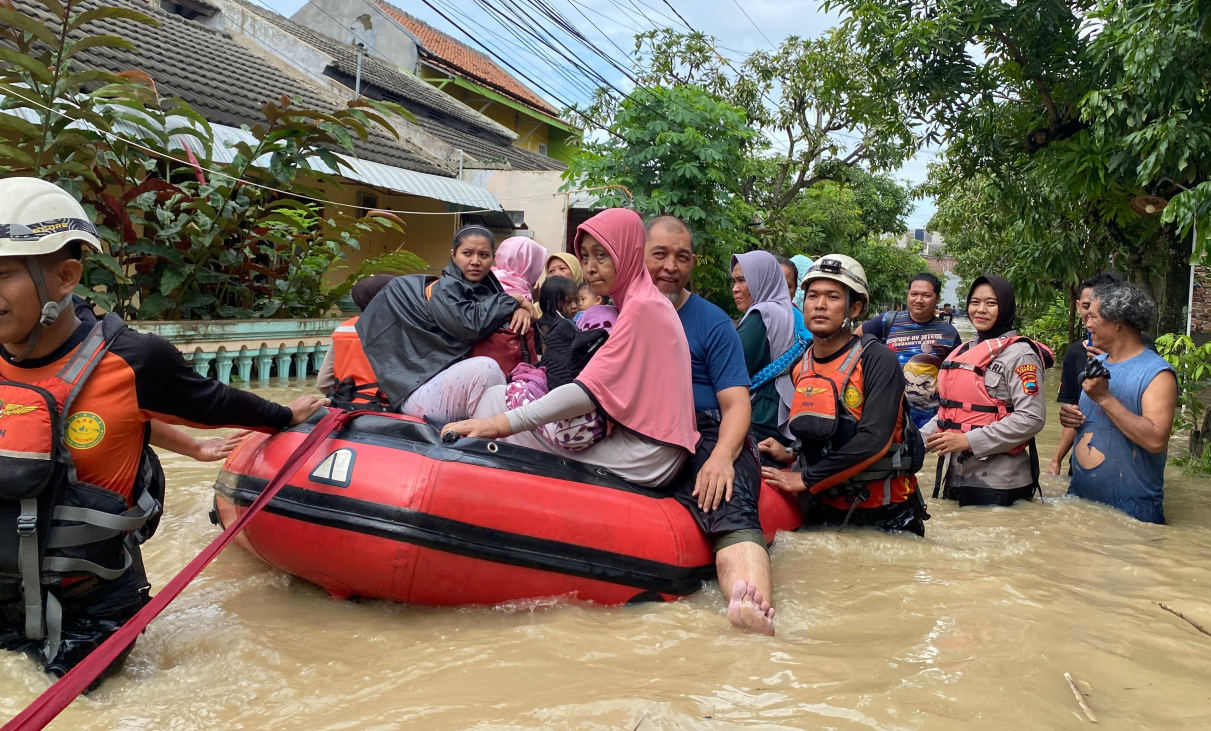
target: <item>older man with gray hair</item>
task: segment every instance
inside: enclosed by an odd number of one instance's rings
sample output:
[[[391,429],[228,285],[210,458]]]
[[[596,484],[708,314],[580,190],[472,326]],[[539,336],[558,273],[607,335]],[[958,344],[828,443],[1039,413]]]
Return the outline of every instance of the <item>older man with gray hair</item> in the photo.
[[[1061,410],[1061,424],[1077,430],[1070,494],[1108,504],[1144,522],[1163,523],[1163,475],[1177,398],[1177,382],[1173,369],[1164,359],[1144,346],[1140,335],[1156,321],[1156,305],[1140,288],[1126,282],[1111,282],[1097,286],[1084,320],[1094,347],[1103,351],[1083,372],[1079,405],[1064,405]]]

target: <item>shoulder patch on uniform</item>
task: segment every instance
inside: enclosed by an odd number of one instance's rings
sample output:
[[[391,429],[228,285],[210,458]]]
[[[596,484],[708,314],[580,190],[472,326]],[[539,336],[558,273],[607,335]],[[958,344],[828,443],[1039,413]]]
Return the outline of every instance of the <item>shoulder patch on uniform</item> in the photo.
[[[845,389],[843,395],[843,403],[849,408],[853,409],[859,407],[863,401],[862,392],[852,384],[848,384]]]
[[[1015,367],[1015,372],[1021,382],[1023,390],[1026,395],[1035,395],[1039,393],[1037,366],[1031,363],[1025,363]]]
[[[77,449],[89,449],[100,443],[104,437],[106,430],[106,425],[102,418],[94,412],[81,411],[72,415],[67,422],[63,440],[69,447]]]

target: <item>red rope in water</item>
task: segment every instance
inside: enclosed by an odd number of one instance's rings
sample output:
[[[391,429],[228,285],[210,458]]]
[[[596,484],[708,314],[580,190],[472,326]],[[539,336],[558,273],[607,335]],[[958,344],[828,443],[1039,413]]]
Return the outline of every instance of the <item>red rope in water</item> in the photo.
[[[95,650],[45,691],[17,716],[3,726],[3,731],[24,731],[44,728],[51,721],[92,683],[169,603],[190,583],[272,498],[302,464],[332,432],[344,424],[355,413],[332,408],[285,462],[279,471],[245,513],[230,525],[184,568],[145,606]]]

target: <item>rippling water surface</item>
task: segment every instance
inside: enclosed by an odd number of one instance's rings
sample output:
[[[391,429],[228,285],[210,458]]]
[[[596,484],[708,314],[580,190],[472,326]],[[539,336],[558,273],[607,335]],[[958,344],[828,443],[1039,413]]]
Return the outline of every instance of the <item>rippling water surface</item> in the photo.
[[[67,709],[51,728],[145,729],[646,728],[1077,728],[1089,726],[1063,674],[1071,673],[1103,728],[1211,728],[1211,638],[1158,605],[1162,602],[1211,630],[1211,503],[1207,482],[1170,467],[1166,477],[1168,527],[1139,523],[1106,507],[1064,498],[1065,481],[1045,477],[1046,502],[992,509],[963,509],[934,501],[925,539],[859,530],[782,534],[773,549],[778,638],[744,636],[729,629],[716,585],[678,603],[618,608],[586,607],[553,600],[517,606],[441,609],[332,600],[320,589],[272,569],[235,547],[229,548],[148,628],[121,674]],[[218,533],[207,518],[217,466],[167,454],[169,494],[166,516],[146,552],[149,575],[158,589]],[[24,656],[0,655],[0,716],[14,716],[49,682]],[[1060,431],[1054,407],[1040,445],[1046,462]],[[285,401],[301,388],[261,390],[267,397]],[[934,470],[932,458],[921,475],[928,492]]]

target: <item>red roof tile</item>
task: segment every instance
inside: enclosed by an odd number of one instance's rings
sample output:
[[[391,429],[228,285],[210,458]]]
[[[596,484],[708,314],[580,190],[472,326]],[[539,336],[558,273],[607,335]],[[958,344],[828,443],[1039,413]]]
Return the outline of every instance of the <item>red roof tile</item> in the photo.
[[[443,32],[387,3],[375,3],[386,13],[419,38],[428,54],[426,60],[446,71],[488,87],[544,114],[557,118],[560,112],[488,58]]]

